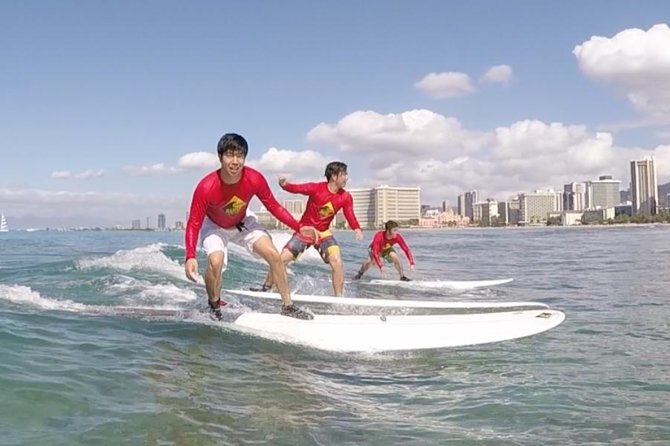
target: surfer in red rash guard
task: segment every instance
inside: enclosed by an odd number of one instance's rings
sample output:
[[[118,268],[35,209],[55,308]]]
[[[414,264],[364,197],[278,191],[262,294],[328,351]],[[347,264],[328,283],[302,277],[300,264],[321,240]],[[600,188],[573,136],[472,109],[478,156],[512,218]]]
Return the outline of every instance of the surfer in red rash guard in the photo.
[[[279,177],[279,185],[288,192],[309,196],[305,210],[301,218],[300,223],[317,229],[320,233],[319,240],[307,240],[296,232],[284,247],[281,253],[281,258],[285,264],[297,259],[305,250],[312,246],[318,251],[324,262],[330,265],[332,272],[332,280],[334,295],[341,296],[344,288],[344,277],[342,261],[338,244],[330,230],[331,223],[341,208],[350,228],[354,231],[356,240],[361,240],[363,236],[360,226],[353,212],[353,201],[351,196],[344,188],[348,179],[347,164],[335,160],[327,165],[324,173],[326,181],[315,183],[309,183],[295,184],[287,182],[284,177]],[[273,286],[272,276],[268,274],[262,287],[251,289],[255,291],[267,291]]]
[[[397,254],[393,248],[393,244],[397,244],[402,249],[410,265],[410,270],[414,270],[414,261],[411,253],[403,238],[398,232],[398,225],[396,221],[388,220],[385,225],[385,230],[377,232],[369,246],[369,251],[368,256],[362,264],[359,271],[352,279],[359,280],[371,265],[373,261],[379,269],[382,275],[385,276],[385,271],[381,261],[380,257],[394,265],[400,277],[400,281],[410,281],[410,279],[403,274],[402,264]]]
[[[284,224],[296,231],[307,230],[318,240],[319,235],[316,229],[300,225],[275,199],[265,179],[261,173],[244,165],[248,149],[247,141],[236,133],[227,133],[218,141],[217,150],[221,168],[205,176],[197,185],[192,198],[185,234],[185,274],[188,279],[195,282],[197,274],[196,247],[199,234],[207,257],[207,267],[205,275],[205,282],[211,315],[218,320],[222,319],[221,307],[226,304],[220,298],[223,272],[227,266],[228,254],[227,245],[231,242],[241,245],[254,255],[263,259],[267,262],[283,302],[281,314],[301,319],[313,319],[312,315],[294,306],[289,293],[286,269],[269,235],[256,220],[255,216],[247,214],[247,207],[253,196],[257,196],[269,212]]]

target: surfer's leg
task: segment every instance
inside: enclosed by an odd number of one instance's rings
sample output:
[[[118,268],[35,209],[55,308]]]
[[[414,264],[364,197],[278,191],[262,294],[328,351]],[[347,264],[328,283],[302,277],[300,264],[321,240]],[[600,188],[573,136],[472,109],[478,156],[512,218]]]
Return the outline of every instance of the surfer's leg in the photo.
[[[290,305],[291,303],[288,286],[286,268],[279,253],[268,236],[265,235],[258,238],[253,244],[253,252],[259,255],[268,263],[273,281],[283,301],[284,305]]]
[[[203,227],[202,244],[207,256],[207,266],[204,278],[210,310],[216,319],[221,319],[221,314],[220,307],[227,304],[220,299],[222,280],[222,273],[225,269],[227,264],[227,245],[232,233],[213,224],[207,219]]]
[[[261,287],[251,287],[250,290],[253,291],[263,291],[263,292],[271,290],[274,284],[274,281],[272,277],[272,273],[270,269],[269,269],[263,283]],[[293,254],[285,247],[282,251],[280,255],[281,259],[285,266],[295,259],[294,258]]]
[[[334,296],[342,296],[343,292],[344,284],[343,266],[339,247],[335,239],[331,236],[322,241],[319,246],[319,251],[323,260],[330,265],[332,272],[332,280]]]
[[[372,259],[369,255],[363,262],[358,272],[353,278],[355,280],[359,280],[367,270],[368,270],[372,263]]]
[[[398,256],[395,251],[392,250],[388,255],[388,258],[395,268],[398,273],[401,280],[404,276],[402,268],[402,264]]]

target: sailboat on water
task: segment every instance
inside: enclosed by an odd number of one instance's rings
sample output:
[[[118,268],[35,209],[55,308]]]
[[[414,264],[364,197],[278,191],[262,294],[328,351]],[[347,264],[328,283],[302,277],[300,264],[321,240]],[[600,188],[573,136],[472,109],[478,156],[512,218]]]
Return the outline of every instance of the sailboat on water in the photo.
[[[9,232],[9,229],[7,221],[4,215],[5,214],[0,214],[0,232]]]

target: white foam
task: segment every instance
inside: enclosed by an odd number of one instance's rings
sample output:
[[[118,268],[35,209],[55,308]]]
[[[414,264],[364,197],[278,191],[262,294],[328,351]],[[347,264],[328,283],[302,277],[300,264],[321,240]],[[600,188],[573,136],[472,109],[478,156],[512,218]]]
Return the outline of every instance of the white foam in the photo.
[[[198,297],[193,290],[181,288],[176,285],[169,283],[157,284],[144,280],[137,279],[127,276],[119,275],[114,278],[114,283],[109,284],[104,291],[107,295],[124,295],[126,302],[135,302],[138,300],[147,302],[180,303],[195,301]]]
[[[42,297],[39,293],[26,286],[16,285],[0,285],[0,298],[18,304],[26,304],[47,310],[59,310],[73,312],[80,312],[88,310],[93,307],[84,304],[78,303],[68,300],[57,300]]]
[[[82,270],[104,268],[124,271],[131,271],[136,270],[161,273],[177,279],[186,281],[183,265],[176,261],[169,258],[162,252],[162,247],[167,246],[161,243],[158,243],[136,248],[129,250],[120,250],[110,256],[98,258],[90,258],[78,260],[75,264],[77,268]]]

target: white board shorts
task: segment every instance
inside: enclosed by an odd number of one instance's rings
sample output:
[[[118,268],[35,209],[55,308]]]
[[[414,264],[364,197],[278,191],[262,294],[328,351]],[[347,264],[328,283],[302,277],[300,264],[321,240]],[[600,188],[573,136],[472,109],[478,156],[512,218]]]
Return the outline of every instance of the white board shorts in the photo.
[[[242,232],[236,227],[226,229],[219,226],[212,222],[209,218],[205,217],[200,233],[203,248],[208,256],[214,252],[223,252],[223,270],[226,270],[228,261],[228,251],[227,246],[231,242],[246,248],[248,252],[258,259],[262,257],[253,251],[253,247],[254,243],[263,236],[270,236],[267,232],[257,221],[254,215],[248,215],[242,221],[243,227]]]

